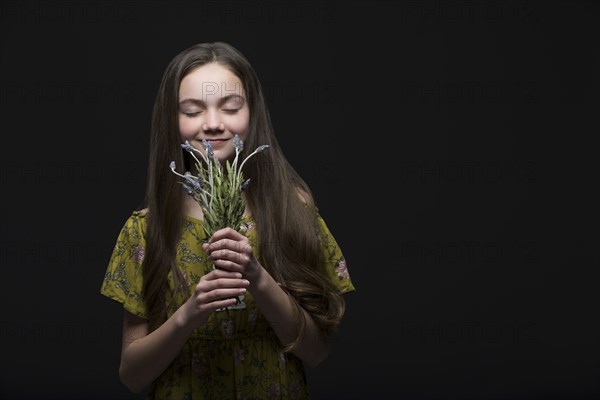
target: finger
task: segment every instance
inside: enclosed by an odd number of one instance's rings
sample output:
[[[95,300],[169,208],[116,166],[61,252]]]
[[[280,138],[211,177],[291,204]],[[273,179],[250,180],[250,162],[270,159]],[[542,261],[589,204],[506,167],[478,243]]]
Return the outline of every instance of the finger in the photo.
[[[241,242],[227,238],[223,238],[221,239],[215,240],[211,242],[209,242],[207,247],[209,251],[211,251],[223,249],[228,248],[234,250],[236,250],[241,247],[239,244]]]
[[[205,251],[211,256],[213,256],[215,251],[219,250],[223,250],[227,249],[238,253],[251,254],[252,252],[252,248],[247,240],[240,240],[222,239],[211,243],[208,245]]]
[[[249,286],[249,281],[245,279],[237,278],[234,279],[230,278],[204,279],[204,276],[196,286],[196,291],[203,292],[207,292],[223,288],[244,288]],[[235,272],[236,276],[242,275]]]
[[[220,260],[226,261],[230,261],[239,265],[243,265],[250,261],[250,256],[246,253],[234,251],[227,249],[217,250],[211,252],[210,257],[213,262]]]
[[[201,281],[210,281],[220,279],[241,279],[243,275],[239,272],[222,269],[215,269],[212,270],[201,278]]]
[[[221,239],[217,241],[209,244],[207,243],[202,245],[203,249],[207,255],[211,256],[215,250],[228,249],[242,253],[252,253],[252,248],[247,240],[238,241],[229,239]]]
[[[213,259],[213,264],[219,269],[227,270],[228,271],[232,272],[243,273],[244,269],[242,265],[230,260],[224,259]]]
[[[204,293],[204,297],[209,301],[207,302],[212,302],[239,296],[245,294],[248,289],[238,287],[236,288],[225,288],[214,290],[210,292]]]
[[[196,294],[208,292],[216,290],[223,288],[239,288],[245,287],[249,286],[245,284],[244,279],[234,278],[236,279],[228,278],[219,278],[211,277],[207,275],[201,279],[199,283],[195,286],[194,290]]]
[[[231,306],[235,305],[237,303],[237,299],[235,298],[230,298],[224,300],[216,301],[211,303],[206,307],[208,311],[215,311],[220,309],[224,309]]]
[[[246,237],[237,231],[229,227],[226,227],[215,232],[211,237],[209,241],[209,244],[221,239],[228,238],[238,241],[241,240],[246,239]]]
[[[232,296],[225,298],[207,302],[205,298],[198,296],[196,299],[196,308],[201,311],[206,311],[210,312],[215,311],[219,309],[224,309],[237,303],[237,296]]]
[[[196,298],[198,304],[208,304],[237,297],[246,293],[246,288],[232,288],[230,289],[220,289],[214,290],[207,292],[199,293]]]

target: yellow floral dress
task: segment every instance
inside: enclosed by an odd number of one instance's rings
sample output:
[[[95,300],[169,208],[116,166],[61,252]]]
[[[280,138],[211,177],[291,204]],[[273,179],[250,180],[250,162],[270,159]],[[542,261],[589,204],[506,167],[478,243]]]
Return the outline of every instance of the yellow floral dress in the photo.
[[[303,363],[291,353],[284,353],[280,342],[253,300],[252,296],[248,291],[243,300],[244,308],[213,312],[206,323],[195,330],[184,345],[179,355],[151,386],[148,393],[147,399],[225,399],[307,399],[309,396]],[[104,295],[122,304],[127,311],[146,319],[147,313],[141,294],[142,278],[141,264],[144,258],[146,222],[145,212],[135,211],[126,221],[117,239],[100,291]],[[190,295],[203,274],[209,271],[212,265],[201,246],[206,240],[201,220],[186,216],[184,222],[184,232],[177,248],[177,262],[190,286]],[[317,220],[330,277],[343,293],[355,290],[350,278],[342,252],[319,214]],[[255,251],[257,247],[253,220],[247,217],[240,231],[248,237]],[[173,298],[174,279],[169,274],[168,278],[170,290],[167,294],[167,303]],[[175,295],[176,304],[182,305],[187,299]],[[177,310],[175,306],[168,310],[169,317]]]

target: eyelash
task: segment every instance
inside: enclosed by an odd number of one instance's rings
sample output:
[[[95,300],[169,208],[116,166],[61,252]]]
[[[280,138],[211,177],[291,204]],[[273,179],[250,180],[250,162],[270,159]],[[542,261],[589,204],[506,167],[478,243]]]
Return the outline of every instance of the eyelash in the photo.
[[[225,109],[222,111],[224,111],[229,114],[233,114],[238,112],[240,110],[238,109]],[[195,112],[193,113],[183,113],[187,116],[191,118],[192,118],[200,114],[200,112]]]

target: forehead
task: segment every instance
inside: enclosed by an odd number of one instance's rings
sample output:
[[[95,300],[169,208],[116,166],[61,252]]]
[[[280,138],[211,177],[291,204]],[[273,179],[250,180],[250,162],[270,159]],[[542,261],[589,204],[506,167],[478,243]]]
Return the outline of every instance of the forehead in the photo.
[[[195,68],[182,79],[179,89],[179,100],[191,98],[206,101],[212,98],[216,99],[235,94],[245,97],[242,80],[227,68],[217,63],[211,63]]]

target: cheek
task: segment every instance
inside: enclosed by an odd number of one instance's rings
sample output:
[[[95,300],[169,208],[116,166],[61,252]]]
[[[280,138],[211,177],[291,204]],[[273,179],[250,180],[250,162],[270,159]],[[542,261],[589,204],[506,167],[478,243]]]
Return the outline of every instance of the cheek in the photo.
[[[242,139],[244,139],[244,136],[247,134],[249,126],[249,112],[245,112],[239,115],[234,120],[230,121],[230,130],[239,134]]]
[[[183,141],[188,140],[192,140],[198,132],[199,127],[199,123],[190,118],[184,116],[179,118],[179,128],[181,136]]]

